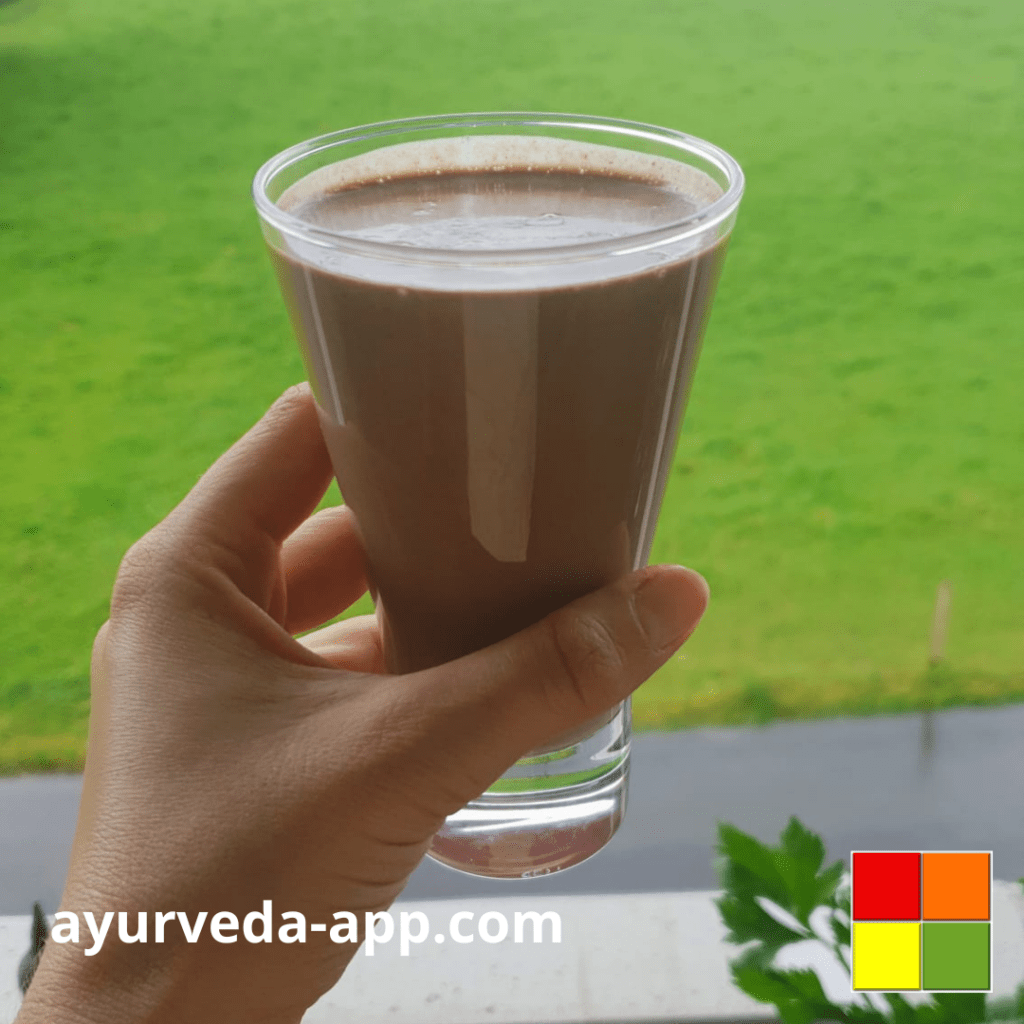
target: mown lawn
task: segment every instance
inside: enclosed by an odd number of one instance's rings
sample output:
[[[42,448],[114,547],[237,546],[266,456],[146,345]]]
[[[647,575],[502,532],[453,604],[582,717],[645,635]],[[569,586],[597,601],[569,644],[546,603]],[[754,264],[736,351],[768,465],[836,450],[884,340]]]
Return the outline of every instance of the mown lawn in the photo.
[[[640,724],[680,725],[1024,699],[1024,317],[1024,208],[1020,196],[1024,135],[1024,8],[1016,0],[838,5],[727,0],[590,0],[585,6],[537,0],[338,0],[203,0],[22,0],[0,7],[0,595],[0,770],[79,763],[84,747],[89,652],[121,554],[186,493],[203,469],[303,372],[249,204],[250,177],[269,154],[315,133],[392,117],[465,110],[544,109],[590,112],[667,124],[716,141],[740,159],[749,181],[652,557],[697,566],[711,582],[714,602],[697,636],[636,698]],[[934,588],[943,577],[955,584],[947,666],[924,673]]]

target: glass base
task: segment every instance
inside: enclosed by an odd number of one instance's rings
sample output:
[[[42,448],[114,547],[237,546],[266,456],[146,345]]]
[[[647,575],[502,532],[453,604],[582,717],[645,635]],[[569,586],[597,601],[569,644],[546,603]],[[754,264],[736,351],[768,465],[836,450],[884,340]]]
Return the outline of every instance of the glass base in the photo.
[[[449,818],[433,840],[427,855],[445,866],[474,875],[506,879],[538,877],[575,866],[597,853],[613,836],[624,817],[628,787],[630,712],[628,700],[593,734],[569,746],[524,757],[480,797]]]

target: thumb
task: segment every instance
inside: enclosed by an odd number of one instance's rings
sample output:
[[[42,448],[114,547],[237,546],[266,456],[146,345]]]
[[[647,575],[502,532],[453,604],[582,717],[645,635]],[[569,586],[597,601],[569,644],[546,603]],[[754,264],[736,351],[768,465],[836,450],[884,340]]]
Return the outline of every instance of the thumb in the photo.
[[[624,699],[660,667],[692,635],[710,600],[707,583],[699,573],[683,567],[667,565],[644,568],[568,605],[503,642],[419,675],[416,687],[421,707],[430,708],[430,734],[465,768],[467,781],[484,788],[527,752],[603,713]]]

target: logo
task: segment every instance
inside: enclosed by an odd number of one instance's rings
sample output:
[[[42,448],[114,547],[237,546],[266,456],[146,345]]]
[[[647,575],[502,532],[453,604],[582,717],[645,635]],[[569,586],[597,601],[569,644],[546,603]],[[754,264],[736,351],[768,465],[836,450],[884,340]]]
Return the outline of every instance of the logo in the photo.
[[[916,991],[945,992],[991,991],[992,940],[991,927],[992,852],[961,852],[853,851],[852,860],[852,987],[854,991]]]

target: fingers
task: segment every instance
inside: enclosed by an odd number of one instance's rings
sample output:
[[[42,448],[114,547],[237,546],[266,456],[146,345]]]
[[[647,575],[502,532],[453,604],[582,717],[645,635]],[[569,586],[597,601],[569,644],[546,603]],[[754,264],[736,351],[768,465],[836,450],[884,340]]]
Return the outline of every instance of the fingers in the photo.
[[[383,675],[386,670],[378,625],[374,614],[356,617],[336,623],[299,638],[299,642],[335,668],[352,672]]]
[[[464,763],[467,775],[486,786],[526,752],[604,712],[622,700],[653,674],[694,631],[708,603],[708,585],[697,572],[677,566],[656,566],[639,571],[569,605],[508,640],[444,666],[408,677],[410,698],[429,711],[425,729],[436,749],[445,749],[452,760]]]
[[[183,550],[220,551],[219,566],[246,595],[264,607],[269,574],[274,570],[278,546],[309,517],[326,490],[332,475],[331,463],[319,427],[313,399],[307,384],[288,389],[258,422],[212,466],[165,522],[171,543]]]
[[[341,613],[359,598],[367,589],[363,549],[354,515],[346,505],[323,509],[300,526],[284,544],[281,555],[287,593],[286,629],[293,634],[314,628]]]

